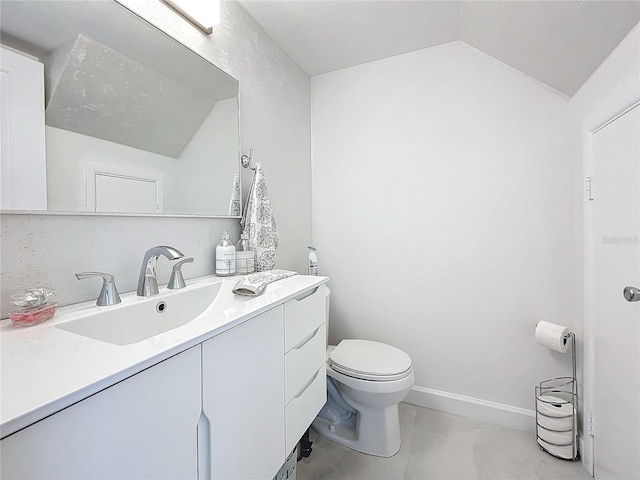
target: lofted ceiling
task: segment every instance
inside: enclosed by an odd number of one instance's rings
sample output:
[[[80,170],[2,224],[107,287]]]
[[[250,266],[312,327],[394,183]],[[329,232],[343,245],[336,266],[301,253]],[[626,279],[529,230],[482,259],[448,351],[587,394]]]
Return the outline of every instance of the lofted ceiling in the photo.
[[[611,0],[492,1],[374,0],[239,0],[241,4],[278,44],[311,76],[457,40],[461,41],[515,68],[567,96],[572,96],[640,20],[640,0],[619,1]]]
[[[237,96],[237,82],[188,49],[113,1],[0,0],[0,37],[3,44],[37,57],[45,64],[46,120],[47,125],[175,158],[179,156],[199,129],[217,101]]]

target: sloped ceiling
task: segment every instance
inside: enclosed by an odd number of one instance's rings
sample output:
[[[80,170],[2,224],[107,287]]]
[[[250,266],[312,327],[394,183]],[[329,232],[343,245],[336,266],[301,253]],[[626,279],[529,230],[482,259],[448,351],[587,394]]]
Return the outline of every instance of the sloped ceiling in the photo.
[[[438,1],[370,0],[366,1],[284,0],[239,0],[241,4],[280,46],[311,76],[456,40],[462,41],[498,59],[567,96],[572,96],[640,20],[640,1],[581,0],[573,1]]]
[[[217,101],[237,95],[237,82],[207,61],[113,1],[25,1],[1,0],[0,5],[0,33],[3,43],[38,57],[45,65],[47,103],[45,120],[48,125],[176,158],[189,142]]]
[[[48,83],[49,98],[46,108],[46,125],[169,156],[177,159],[215,105],[214,100],[119,52],[83,34],[79,34],[75,41],[52,51],[44,58],[50,79]]]

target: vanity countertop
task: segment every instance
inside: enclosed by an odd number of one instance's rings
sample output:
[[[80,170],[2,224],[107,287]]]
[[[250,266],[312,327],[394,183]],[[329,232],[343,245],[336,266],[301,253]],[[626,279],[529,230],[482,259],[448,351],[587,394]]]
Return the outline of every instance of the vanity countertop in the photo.
[[[150,300],[139,297],[133,292],[122,295],[122,304],[109,307],[97,307],[94,301],[59,308],[54,318],[41,324],[27,327],[14,327],[8,319],[0,322],[0,437],[5,437],[27,426],[168,358],[223,332],[300,294],[328,282],[328,277],[297,275],[269,284],[262,295],[255,297],[238,296],[232,293],[232,288],[242,275],[226,279],[210,276],[189,280],[187,286],[218,282],[223,282],[216,302],[224,302],[219,307],[205,312],[187,324],[133,344],[117,345],[75,334],[55,327],[61,323],[73,320],[87,313],[89,309],[114,309],[135,302]],[[171,292],[163,288],[160,294]]]

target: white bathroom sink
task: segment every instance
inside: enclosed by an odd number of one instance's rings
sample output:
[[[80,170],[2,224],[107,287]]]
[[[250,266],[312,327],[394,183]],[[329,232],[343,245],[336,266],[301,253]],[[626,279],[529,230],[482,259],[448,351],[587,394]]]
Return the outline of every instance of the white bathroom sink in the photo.
[[[139,342],[184,325],[190,322],[214,305],[222,286],[222,281],[209,284],[188,286],[183,289],[173,291],[169,290],[153,297],[145,298],[137,297],[118,305],[106,307],[96,307],[94,311],[77,319],[71,320],[55,325],[59,329],[117,345],[126,345]]]

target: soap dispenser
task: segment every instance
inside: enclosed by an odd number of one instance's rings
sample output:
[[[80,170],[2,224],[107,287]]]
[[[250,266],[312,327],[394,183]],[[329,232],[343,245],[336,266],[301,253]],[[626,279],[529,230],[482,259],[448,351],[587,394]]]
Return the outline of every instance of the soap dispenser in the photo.
[[[251,248],[249,242],[249,235],[244,231],[243,231],[240,239],[236,246],[236,273],[241,274],[247,274],[255,271],[255,252]]]
[[[308,258],[309,259],[308,272],[309,275],[318,275],[318,260],[316,250],[316,248],[312,246],[308,246],[309,251]]]
[[[230,242],[229,231],[225,230],[220,244],[216,248],[216,256],[215,254],[216,261],[215,274],[219,276],[228,276],[233,275],[236,271],[236,257],[235,246]]]

